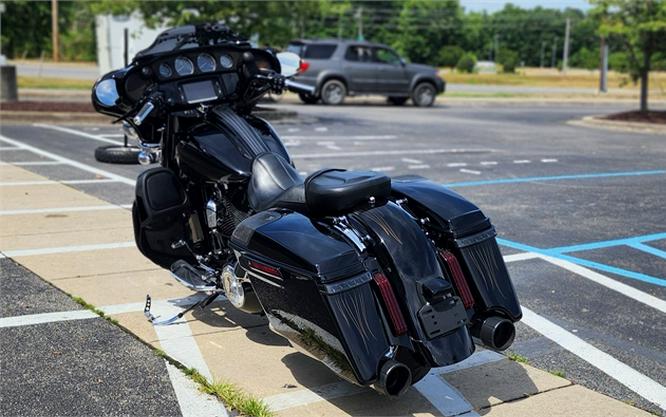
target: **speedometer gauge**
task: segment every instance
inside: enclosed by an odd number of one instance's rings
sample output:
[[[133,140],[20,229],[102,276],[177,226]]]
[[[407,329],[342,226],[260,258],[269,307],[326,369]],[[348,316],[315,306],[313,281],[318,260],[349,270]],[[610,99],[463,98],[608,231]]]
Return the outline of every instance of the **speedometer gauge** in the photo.
[[[234,62],[230,55],[226,54],[224,54],[220,56],[219,61],[222,68],[226,69],[230,69],[234,66]]]
[[[176,72],[180,75],[183,76],[192,74],[194,71],[194,66],[191,60],[185,57],[179,57],[175,59],[174,64]]]
[[[216,68],[216,63],[214,59],[211,55],[207,54],[201,54],[197,56],[197,66],[201,72],[213,72]]]
[[[167,78],[171,77],[173,73],[171,68],[168,64],[164,63],[161,63],[158,69],[159,73],[159,75],[163,78]]]

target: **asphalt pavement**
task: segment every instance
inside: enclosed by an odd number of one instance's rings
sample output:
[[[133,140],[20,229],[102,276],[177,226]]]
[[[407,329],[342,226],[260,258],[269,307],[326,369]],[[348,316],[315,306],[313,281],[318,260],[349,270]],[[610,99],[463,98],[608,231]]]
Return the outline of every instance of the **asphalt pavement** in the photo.
[[[511,351],[525,357],[530,364],[562,375],[576,383],[656,413],[662,412],[649,390],[666,385],[666,213],[664,209],[666,136],[603,130],[569,125],[568,121],[590,115],[629,110],[617,105],[557,104],[530,103],[505,105],[473,104],[450,106],[445,103],[430,109],[374,105],[316,106],[279,105],[299,112],[299,118],[274,124],[303,176],[322,167],[379,170],[391,175],[418,174],[446,184],[478,205],[494,221],[505,256],[525,254],[508,265],[521,302],[527,312]],[[98,164],[93,157],[95,147],[122,140],[117,127],[109,125],[93,126],[3,125],[1,135],[44,151],[133,179],[143,167]],[[11,162],[51,179],[69,182],[70,186],[115,204],[131,204],[134,190],[121,182],[93,183],[98,176],[25,150],[0,151],[2,161]]]

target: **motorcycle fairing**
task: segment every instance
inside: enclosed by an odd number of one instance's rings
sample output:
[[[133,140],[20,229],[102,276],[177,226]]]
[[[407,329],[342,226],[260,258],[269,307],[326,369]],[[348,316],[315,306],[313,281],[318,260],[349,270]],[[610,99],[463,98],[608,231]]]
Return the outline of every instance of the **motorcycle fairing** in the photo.
[[[496,234],[489,220],[478,207],[461,196],[441,185],[421,177],[410,176],[391,179],[394,196],[399,199],[406,198],[408,208],[419,216],[430,219],[432,225],[440,234],[438,247],[452,250],[459,259],[476,303],[472,319],[484,318],[497,313],[516,322],[523,316],[517,296],[495,238]]]

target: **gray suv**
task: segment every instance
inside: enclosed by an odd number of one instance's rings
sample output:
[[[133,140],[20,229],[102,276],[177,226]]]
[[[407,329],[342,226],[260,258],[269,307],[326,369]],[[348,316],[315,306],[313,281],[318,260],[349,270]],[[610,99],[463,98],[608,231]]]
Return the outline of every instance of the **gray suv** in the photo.
[[[298,54],[302,59],[301,73],[296,77],[297,81],[316,87],[313,95],[302,93],[298,95],[302,101],[312,105],[320,100],[326,104],[341,104],[347,95],[377,94],[387,96],[390,103],[401,105],[411,98],[416,106],[427,107],[433,104],[437,94],[445,91],[445,81],[438,76],[436,68],[425,65],[407,63],[392,49],[385,45],[347,40],[296,40],[289,43],[287,50]]]

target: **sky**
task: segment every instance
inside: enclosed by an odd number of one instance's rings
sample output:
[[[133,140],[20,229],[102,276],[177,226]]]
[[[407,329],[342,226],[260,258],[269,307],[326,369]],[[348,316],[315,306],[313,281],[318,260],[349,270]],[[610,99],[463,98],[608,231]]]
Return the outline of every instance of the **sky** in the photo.
[[[564,9],[570,7],[585,10],[591,8],[587,0],[503,0],[460,0],[460,2],[466,11],[484,11],[493,12],[502,9],[506,3],[511,3],[522,8],[533,8],[539,6],[546,8]]]

